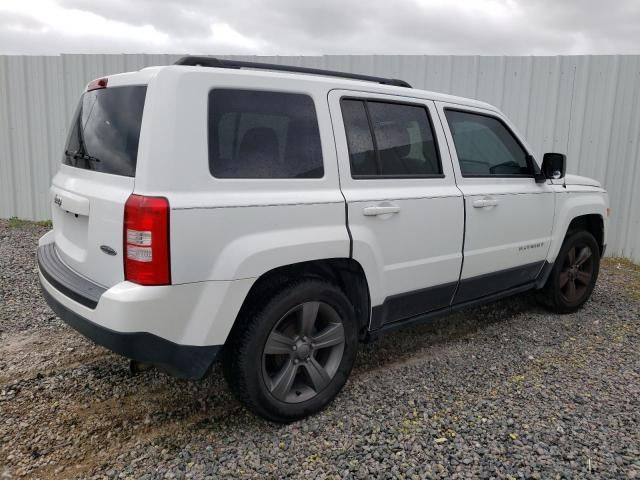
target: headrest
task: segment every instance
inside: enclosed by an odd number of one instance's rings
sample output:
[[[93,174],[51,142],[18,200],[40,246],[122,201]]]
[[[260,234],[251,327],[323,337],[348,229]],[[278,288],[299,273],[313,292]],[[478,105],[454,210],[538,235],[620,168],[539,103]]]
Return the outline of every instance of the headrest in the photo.
[[[394,149],[395,153],[401,158],[405,157],[409,154],[411,147],[409,134],[407,129],[393,122],[387,122],[376,125],[376,139],[380,150]]]
[[[259,177],[266,177],[273,176],[280,167],[277,160],[279,152],[279,148],[277,136],[274,130],[268,127],[254,127],[245,132],[240,145],[236,165],[236,169],[251,176],[258,174]]]

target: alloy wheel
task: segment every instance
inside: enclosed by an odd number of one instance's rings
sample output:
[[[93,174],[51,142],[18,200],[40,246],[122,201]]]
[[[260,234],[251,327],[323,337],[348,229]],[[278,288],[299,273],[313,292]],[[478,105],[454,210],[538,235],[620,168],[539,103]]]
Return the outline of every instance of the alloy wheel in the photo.
[[[586,292],[590,285],[593,277],[594,267],[594,256],[590,247],[584,244],[576,244],[568,250],[564,260],[562,269],[559,275],[559,282],[560,292],[565,301],[569,303],[575,303],[579,301]]]
[[[326,303],[318,301],[309,301],[296,306],[287,312],[276,324],[270,333],[265,344],[262,356],[262,371],[267,388],[276,399],[288,403],[297,403],[311,399],[327,387],[335,375],[342,360],[345,346],[345,335],[343,323],[339,315],[333,307]]]

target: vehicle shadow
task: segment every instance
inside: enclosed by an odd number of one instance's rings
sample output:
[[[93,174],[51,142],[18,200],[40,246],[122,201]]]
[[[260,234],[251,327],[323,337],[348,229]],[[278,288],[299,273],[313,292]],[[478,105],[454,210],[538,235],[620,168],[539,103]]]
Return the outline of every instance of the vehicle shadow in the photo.
[[[362,345],[356,363],[354,373],[365,372],[374,369],[383,368],[390,363],[406,361],[417,354],[435,346],[440,346],[452,341],[464,341],[477,332],[482,330],[495,323],[507,322],[523,312],[543,312],[543,308],[537,304],[534,293],[526,293],[484,305],[467,308],[453,314],[429,320],[423,324],[401,329],[390,333],[371,343]]]

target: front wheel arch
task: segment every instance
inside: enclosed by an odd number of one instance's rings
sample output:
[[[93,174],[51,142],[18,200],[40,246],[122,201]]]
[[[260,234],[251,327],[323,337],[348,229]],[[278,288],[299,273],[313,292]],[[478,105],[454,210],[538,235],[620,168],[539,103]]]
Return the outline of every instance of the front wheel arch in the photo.
[[[592,235],[598,244],[600,256],[602,256],[604,252],[604,220],[601,214],[587,214],[573,218],[568,227],[565,235],[565,239],[572,234],[581,231],[587,231]]]

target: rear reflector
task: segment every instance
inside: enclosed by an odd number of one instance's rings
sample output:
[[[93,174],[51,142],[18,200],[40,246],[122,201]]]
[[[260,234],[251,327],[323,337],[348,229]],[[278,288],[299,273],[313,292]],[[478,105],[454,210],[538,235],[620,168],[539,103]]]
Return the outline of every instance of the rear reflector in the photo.
[[[102,78],[100,79],[95,79],[90,82],[87,86],[86,91],[90,91],[98,89],[102,89],[107,87],[108,79],[106,78]]]
[[[167,199],[163,197],[152,197],[131,194],[125,205],[124,220],[124,261],[125,279],[142,285],[167,285],[171,283],[170,275],[169,222],[169,204]]]

